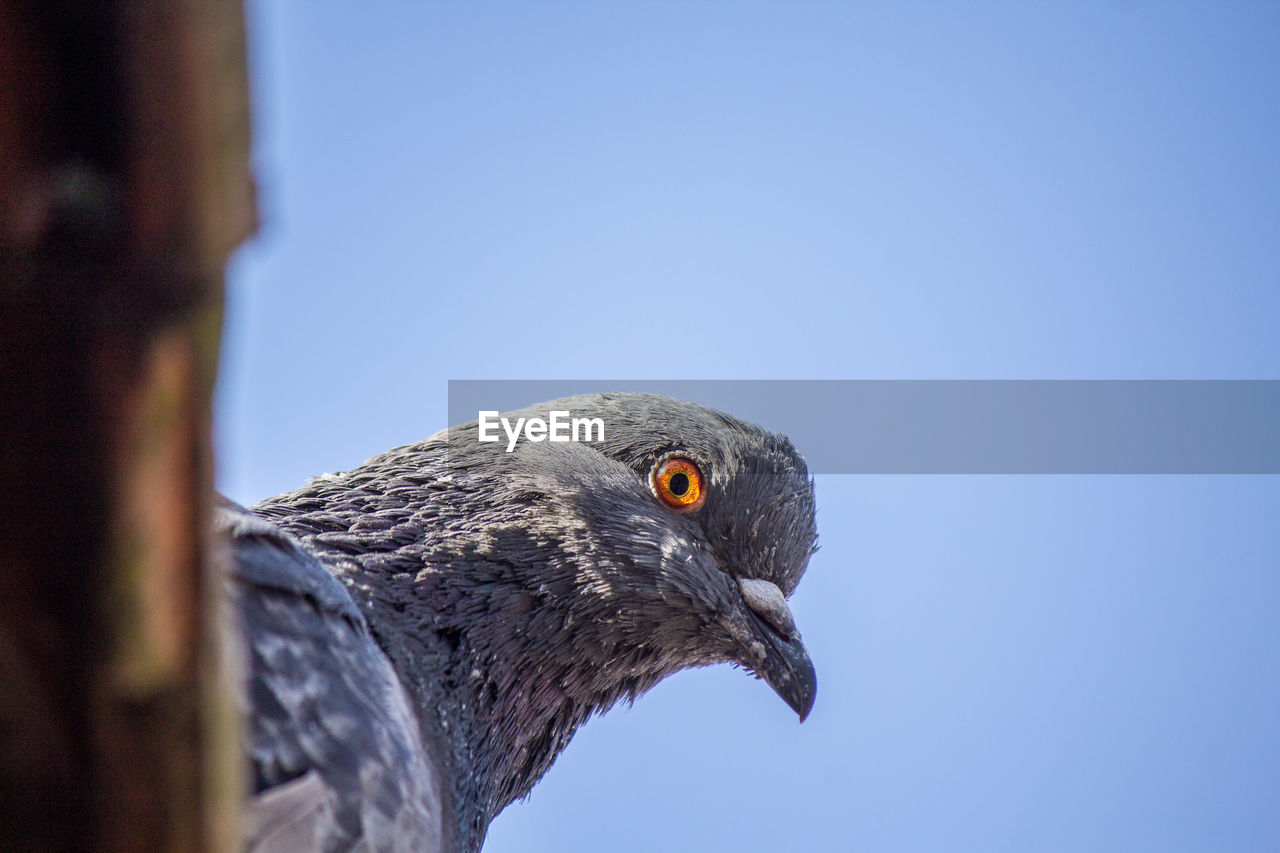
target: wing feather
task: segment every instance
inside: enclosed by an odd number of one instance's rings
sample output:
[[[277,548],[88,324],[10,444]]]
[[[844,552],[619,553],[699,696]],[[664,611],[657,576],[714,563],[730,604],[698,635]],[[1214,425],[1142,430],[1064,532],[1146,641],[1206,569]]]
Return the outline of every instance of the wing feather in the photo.
[[[230,578],[249,663],[243,699],[254,796],[246,809],[245,847],[252,851],[353,850],[442,850],[441,772],[425,746],[405,691],[345,588],[287,533],[229,501],[218,508],[218,525],[230,538],[233,558]]]

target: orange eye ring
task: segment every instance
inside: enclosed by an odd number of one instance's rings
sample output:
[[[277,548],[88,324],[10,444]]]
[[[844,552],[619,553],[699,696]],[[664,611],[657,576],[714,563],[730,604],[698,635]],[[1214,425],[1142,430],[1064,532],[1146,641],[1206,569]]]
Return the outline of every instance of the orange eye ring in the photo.
[[[654,467],[651,473],[651,488],[662,502],[671,508],[683,512],[691,512],[700,508],[705,501],[706,495],[705,486],[702,474],[696,463],[686,457],[678,456],[670,456],[661,460]]]

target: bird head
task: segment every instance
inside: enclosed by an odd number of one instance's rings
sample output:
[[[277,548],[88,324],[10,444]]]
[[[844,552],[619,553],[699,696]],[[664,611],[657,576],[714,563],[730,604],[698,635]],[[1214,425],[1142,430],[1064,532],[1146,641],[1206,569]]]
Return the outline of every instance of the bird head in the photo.
[[[741,665],[769,684],[803,720],[812,708],[817,678],[787,603],[807,565],[816,541],[814,490],[803,459],[786,438],[711,409],[657,395],[620,393],[573,396],[503,414],[509,426],[535,417],[547,422],[553,411],[568,412],[570,418],[599,419],[604,435],[578,441],[479,442],[477,423],[452,428],[448,439],[456,469],[464,478],[482,476],[487,482],[467,491],[484,495],[490,509],[472,517],[503,519],[487,530],[493,553],[537,553],[542,566],[535,582],[557,600],[547,606],[577,624],[589,621],[601,630],[571,632],[593,646],[574,649],[576,657],[598,663],[602,671],[633,673],[640,690],[676,669],[728,661]]]

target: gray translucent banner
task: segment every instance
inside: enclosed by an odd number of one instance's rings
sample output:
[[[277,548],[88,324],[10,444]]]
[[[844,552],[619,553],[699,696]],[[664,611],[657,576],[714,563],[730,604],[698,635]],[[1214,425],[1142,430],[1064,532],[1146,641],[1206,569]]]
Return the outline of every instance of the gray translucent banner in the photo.
[[[506,411],[569,395],[609,391],[641,391],[664,394],[715,408],[789,436],[815,474],[1280,474],[1280,380],[1072,381],[654,380],[450,380],[449,415],[451,425],[477,420],[480,410]]]

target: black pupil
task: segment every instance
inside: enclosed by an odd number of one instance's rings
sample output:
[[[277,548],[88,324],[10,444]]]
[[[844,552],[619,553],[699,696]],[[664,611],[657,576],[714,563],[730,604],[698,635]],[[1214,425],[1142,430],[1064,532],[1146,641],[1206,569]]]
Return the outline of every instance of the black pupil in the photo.
[[[690,483],[688,474],[681,472],[677,472],[671,476],[668,483],[668,487],[671,493],[679,497],[684,495],[689,491]]]

